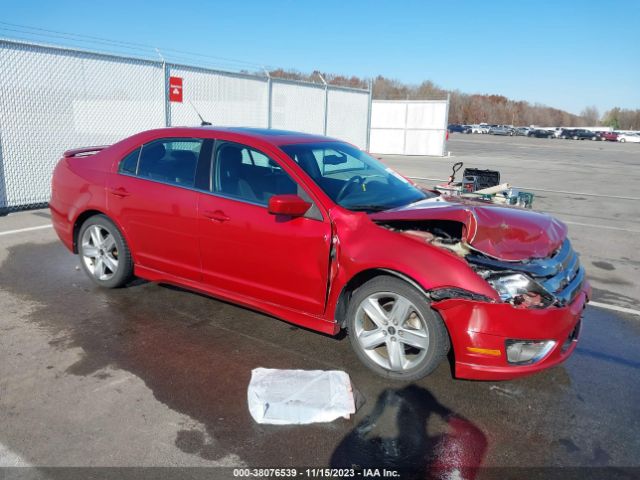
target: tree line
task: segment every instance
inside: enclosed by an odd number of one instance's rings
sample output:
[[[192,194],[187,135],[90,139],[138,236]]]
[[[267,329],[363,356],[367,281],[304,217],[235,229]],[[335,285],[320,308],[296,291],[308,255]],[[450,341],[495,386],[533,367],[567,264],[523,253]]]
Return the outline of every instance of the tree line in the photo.
[[[633,110],[616,108],[611,109],[601,116],[595,106],[587,107],[578,115],[559,109],[540,104],[510,99],[501,95],[483,94],[468,94],[455,90],[451,91],[442,88],[427,80],[416,86],[382,76],[378,76],[371,80],[374,99],[387,100],[421,100],[444,99],[450,94],[449,123],[474,124],[485,122],[492,124],[555,126],[577,127],[602,125],[625,130],[640,130],[640,109]],[[368,89],[370,80],[358,77],[332,74],[315,71],[308,74],[290,70],[278,69],[269,72],[272,77],[292,79],[320,83],[322,77],[328,84]]]

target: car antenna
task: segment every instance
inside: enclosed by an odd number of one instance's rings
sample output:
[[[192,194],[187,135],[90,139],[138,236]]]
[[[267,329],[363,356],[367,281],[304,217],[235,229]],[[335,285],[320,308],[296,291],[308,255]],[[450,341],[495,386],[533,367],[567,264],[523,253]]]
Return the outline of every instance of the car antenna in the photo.
[[[189,102],[190,104],[194,110],[196,114],[197,114],[201,121],[201,126],[209,126],[213,125],[209,122],[205,121],[193,104],[190,100]]]

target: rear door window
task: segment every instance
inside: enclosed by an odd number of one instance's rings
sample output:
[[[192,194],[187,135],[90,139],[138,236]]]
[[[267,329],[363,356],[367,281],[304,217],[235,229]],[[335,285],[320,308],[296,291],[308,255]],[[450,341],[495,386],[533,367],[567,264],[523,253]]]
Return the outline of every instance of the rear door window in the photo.
[[[163,139],[146,144],[142,148],[137,165],[136,175],[140,177],[171,184],[188,187],[194,187],[197,162],[203,141],[199,139]]]

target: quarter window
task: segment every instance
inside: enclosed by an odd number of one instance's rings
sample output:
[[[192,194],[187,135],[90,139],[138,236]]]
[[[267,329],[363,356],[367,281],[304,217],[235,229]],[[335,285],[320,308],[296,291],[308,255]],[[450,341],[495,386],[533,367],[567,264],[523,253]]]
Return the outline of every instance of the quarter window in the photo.
[[[138,161],[141,149],[142,148],[138,148],[129,154],[120,162],[119,167],[119,173],[124,173],[134,175],[136,174],[137,170]]]

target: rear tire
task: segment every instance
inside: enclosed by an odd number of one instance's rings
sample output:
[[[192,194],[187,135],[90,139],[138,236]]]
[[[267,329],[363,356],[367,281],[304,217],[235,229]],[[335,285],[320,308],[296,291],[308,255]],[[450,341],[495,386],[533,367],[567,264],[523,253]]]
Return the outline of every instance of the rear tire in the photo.
[[[81,266],[90,279],[99,286],[106,288],[118,288],[130,281],[133,276],[133,263],[130,251],[123,236],[117,227],[107,216],[99,214],[91,217],[84,222],[79,231],[77,242]]]
[[[425,296],[411,285],[397,278],[388,276],[380,276],[369,281],[356,290],[350,301],[347,311],[347,327],[352,348],[360,360],[372,371],[385,378],[401,381],[414,381],[429,375],[445,358],[450,346],[448,333],[443,322],[431,308]]]
[[[622,143],[625,143],[626,141],[627,140],[623,138],[623,139],[618,140]]]

